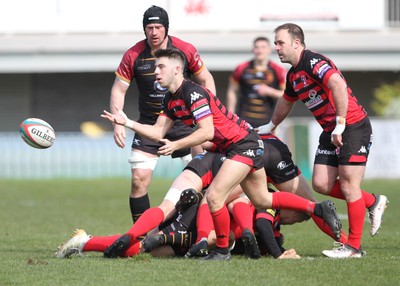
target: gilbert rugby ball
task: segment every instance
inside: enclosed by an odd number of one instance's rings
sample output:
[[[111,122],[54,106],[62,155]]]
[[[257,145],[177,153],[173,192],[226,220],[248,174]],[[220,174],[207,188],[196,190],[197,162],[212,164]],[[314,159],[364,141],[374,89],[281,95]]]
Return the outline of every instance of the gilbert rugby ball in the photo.
[[[52,146],[55,140],[55,133],[53,128],[46,121],[36,118],[28,118],[21,123],[20,128],[20,134],[23,140],[29,145],[35,148],[42,149],[48,148]]]

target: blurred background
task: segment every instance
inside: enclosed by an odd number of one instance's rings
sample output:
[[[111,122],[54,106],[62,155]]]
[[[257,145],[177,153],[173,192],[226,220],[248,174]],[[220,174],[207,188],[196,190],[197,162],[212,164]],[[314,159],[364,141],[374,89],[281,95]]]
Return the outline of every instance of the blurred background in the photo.
[[[109,109],[110,90],[115,77],[114,73],[125,51],[144,37],[142,22],[143,12],[153,4],[163,7],[169,12],[171,34],[195,45],[216,82],[218,95],[224,103],[229,75],[237,64],[252,57],[251,49],[253,39],[258,36],[268,36],[273,43],[273,29],[282,23],[291,22],[299,24],[305,32],[307,48],[324,54],[332,59],[343,73],[354,92],[373,120],[374,140],[366,178],[400,178],[399,156],[396,148],[400,137],[400,0],[304,0],[300,3],[294,0],[277,1],[257,0],[238,1],[220,0],[179,0],[149,1],[115,0],[111,1],[85,0],[0,0],[0,148],[3,152],[0,158],[0,178],[49,178],[58,177],[77,178],[130,176],[128,161],[132,133],[128,134],[127,147],[120,149],[113,143],[111,125],[99,117],[103,109]],[[290,147],[298,164],[306,175],[310,175],[310,170],[320,128],[302,104],[297,104],[289,119],[278,131],[279,135]],[[45,150],[35,150],[21,140],[18,133],[20,123],[27,117],[38,117],[50,123],[56,131],[55,145]],[[181,162],[162,157],[154,176],[173,177],[181,171]],[[137,89],[132,85],[126,97],[125,110],[129,117],[137,118]],[[274,53],[273,60],[280,62]]]

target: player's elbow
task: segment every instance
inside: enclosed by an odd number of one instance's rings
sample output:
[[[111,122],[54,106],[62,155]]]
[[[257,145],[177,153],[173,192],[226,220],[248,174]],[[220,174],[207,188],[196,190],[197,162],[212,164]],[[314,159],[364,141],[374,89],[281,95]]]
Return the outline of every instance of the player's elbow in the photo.
[[[212,129],[208,130],[205,134],[204,138],[205,140],[203,141],[211,141],[214,137],[214,129]]]

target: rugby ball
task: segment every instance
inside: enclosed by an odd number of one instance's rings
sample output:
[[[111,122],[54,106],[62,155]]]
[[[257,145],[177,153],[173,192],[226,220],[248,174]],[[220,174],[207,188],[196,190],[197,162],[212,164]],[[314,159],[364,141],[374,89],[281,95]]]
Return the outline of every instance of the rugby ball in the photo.
[[[21,123],[20,128],[20,134],[22,138],[26,143],[32,147],[40,149],[44,149],[48,148],[52,146],[55,140],[55,134],[54,130],[50,124],[45,121],[41,119],[35,118],[28,118]]]

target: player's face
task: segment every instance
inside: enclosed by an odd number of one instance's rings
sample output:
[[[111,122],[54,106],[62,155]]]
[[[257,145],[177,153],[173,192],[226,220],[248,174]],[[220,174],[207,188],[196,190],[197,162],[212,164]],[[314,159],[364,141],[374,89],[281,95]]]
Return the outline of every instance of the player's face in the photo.
[[[295,47],[294,42],[292,38],[288,32],[288,30],[280,30],[276,32],[275,37],[275,49],[282,63],[287,63],[294,64],[295,60]]]
[[[166,31],[164,26],[162,24],[154,23],[155,24],[150,24],[146,25],[145,30],[145,34],[148,42],[151,47],[152,48],[161,46],[164,40],[166,35]]]
[[[262,40],[255,42],[253,49],[254,56],[256,61],[262,61],[267,60],[271,52],[271,48],[269,44],[265,41],[260,41]]]
[[[173,82],[174,80],[175,71],[173,63],[174,61],[166,57],[161,57],[156,59],[156,67],[155,71],[156,77],[156,81],[159,82],[162,87],[169,88]]]

